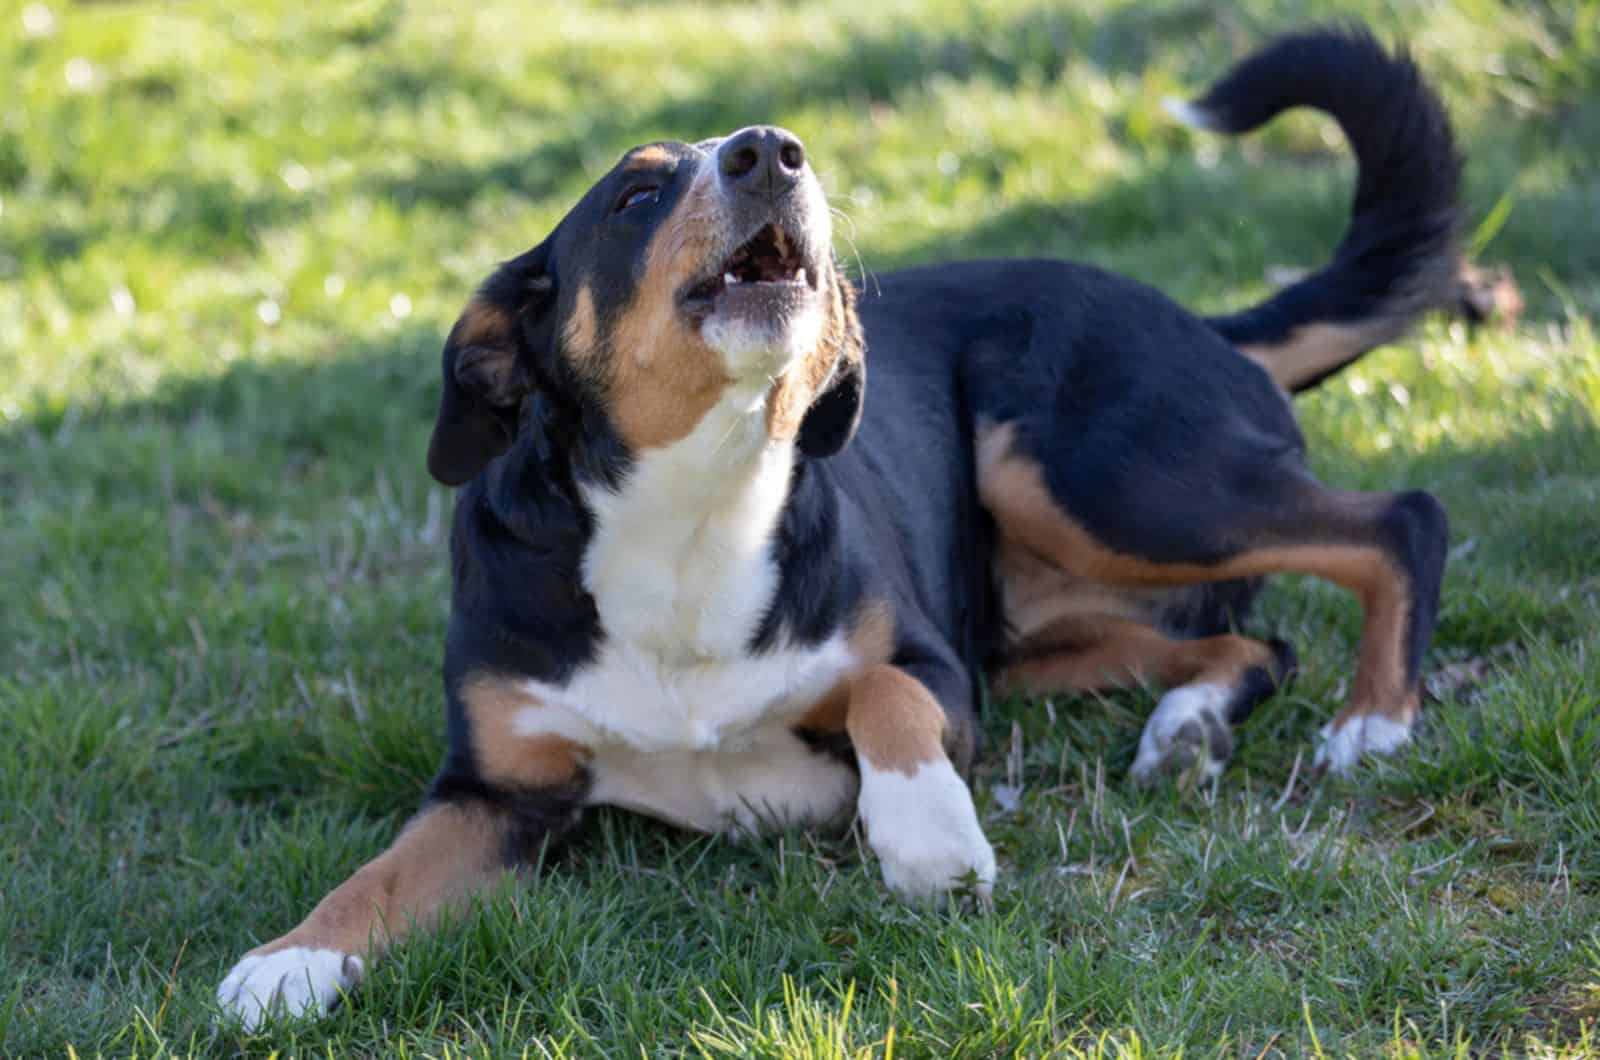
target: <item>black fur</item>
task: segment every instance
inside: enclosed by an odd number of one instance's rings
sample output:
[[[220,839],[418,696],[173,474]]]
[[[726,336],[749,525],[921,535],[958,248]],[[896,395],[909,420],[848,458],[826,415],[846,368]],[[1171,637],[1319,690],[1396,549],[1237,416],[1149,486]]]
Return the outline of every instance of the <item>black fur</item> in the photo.
[[[1410,491],[1397,496],[1381,521],[1380,531],[1383,541],[1400,569],[1410,573],[1411,614],[1406,647],[1407,677],[1414,680],[1421,668],[1422,657],[1434,630],[1448,542],[1448,517],[1437,499],[1424,491]]]
[[[525,866],[572,827],[590,799],[646,807],[714,829],[734,800],[765,795],[819,817],[846,809],[837,756],[857,766],[867,787],[902,769],[931,805],[926,822],[861,807],[891,883],[948,886],[946,837],[967,870],[994,865],[989,844],[928,829],[982,830],[970,802],[953,803],[919,685],[944,708],[944,751],[959,772],[974,762],[983,679],[1009,645],[1041,666],[1040,691],[1120,683],[1150,673],[1204,693],[1175,701],[1177,730],[1143,739],[1136,774],[1201,762],[1214,774],[1233,749],[1235,725],[1293,674],[1287,644],[1172,644],[1166,636],[1219,633],[1241,621],[1263,574],[1304,570],[1356,591],[1369,611],[1351,711],[1416,713],[1418,668],[1436,617],[1447,530],[1443,509],[1427,493],[1347,494],[1319,485],[1304,468],[1304,444],[1267,354],[1235,345],[1283,338],[1310,321],[1358,322],[1357,335],[1390,334],[1419,308],[1450,251],[1455,164],[1441,110],[1405,60],[1388,60],[1366,36],[1325,32],[1286,39],[1244,65],[1201,102],[1216,124],[1242,130],[1299,101],[1332,110],[1350,134],[1363,168],[1350,232],[1331,266],[1254,310],[1207,323],[1145,286],[1084,266],[1046,261],[968,262],[884,274],[868,294],[847,289],[824,244],[826,201],[793,134],[762,126],[716,142],[648,145],[626,155],[537,247],[494,272],[452,331],[442,357],[442,394],[427,464],[440,481],[460,485],[451,535],[452,597],[444,667],[449,747],[428,799],[471,820],[471,846],[429,830],[403,859],[373,862],[280,942],[326,954],[323,937],[425,916],[434,905],[480,889],[495,861]],[[255,972],[241,961],[218,1001],[250,1016]],[[1283,363],[1305,373],[1327,362],[1325,334]],[[912,823],[904,873],[879,839]],[[723,416],[743,431],[735,455],[712,442]],[[407,880],[417,857],[472,859]],[[823,770],[751,779],[751,759],[765,765]],[[630,496],[630,478],[647,466],[664,474]],[[727,527],[756,497],[762,521]],[[599,604],[585,583],[598,562],[606,589]],[[699,755],[736,754],[723,774]],[[592,550],[615,533],[629,552]],[[722,683],[757,670],[750,691]],[[607,638],[638,635],[612,656]],[[828,644],[808,657],[775,653]],[[659,500],[662,482],[688,494]]]
[[[1237,726],[1246,720],[1258,705],[1286,688],[1296,674],[1298,665],[1295,651],[1289,643],[1280,639],[1275,639],[1268,643],[1274,655],[1271,667],[1251,667],[1234,688],[1225,712],[1225,718],[1230,725]]]
[[[508,866],[517,866],[537,858],[548,844],[558,843],[577,822],[590,785],[588,773],[582,770],[570,781],[561,785],[530,790],[508,790],[483,783],[468,770],[446,769],[435,779],[425,804],[466,804],[480,807],[500,817],[501,859]]]
[[[1193,315],[1153,289],[1091,267],[1052,261],[966,262],[883,277],[884,299],[920,344],[972,343],[961,367],[969,399],[979,420],[1014,425],[1017,445],[1043,465],[1051,492],[1095,537],[1131,554],[1168,563],[1213,564],[1237,549],[1230,528],[1248,506],[1276,503],[1260,493],[1273,477],[1263,471],[1300,461],[1304,444],[1288,403],[1267,375]],[[871,341],[878,308],[865,303],[863,313]],[[1197,513],[1214,510],[1216,519],[1198,519]]]
[[[1207,637],[1234,631],[1241,627],[1264,583],[1262,579],[1252,578],[1214,582],[1172,591],[1163,601],[1155,624],[1174,635],[1181,637]]]
[[[797,439],[797,445],[802,454],[815,459],[836,455],[852,438],[859,425],[863,408],[866,368],[861,358],[842,359],[825,390],[814,402],[803,419]],[[852,318],[850,327],[855,328],[855,322]]]
[[[517,433],[518,410],[531,386],[529,363],[517,355],[516,344],[538,349],[549,348],[548,315],[536,312],[550,299],[552,287],[548,274],[548,244],[544,244],[499,267],[479,292],[479,301],[519,321],[517,326],[539,333],[498,335],[469,344],[459,324],[442,352],[442,396],[427,458],[430,474],[447,485],[460,485],[475,476],[491,459],[507,451]]]
[[[1444,108],[1403,50],[1391,55],[1365,30],[1327,28],[1283,37],[1239,65],[1193,105],[1211,129],[1234,134],[1256,129],[1287,109],[1306,105],[1332,115],[1346,136],[1360,166],[1349,226],[1329,265],[1283,290],[1260,306],[1207,321],[1230,342],[1241,345],[1281,342],[1296,328],[1312,322],[1374,324],[1373,346],[1397,335],[1422,310],[1441,304],[1454,292],[1460,161]],[[1297,384],[1296,391],[1313,387],[1344,364]],[[1366,349],[1351,351],[1352,361]]]
[[[851,627],[869,603],[893,612],[893,662],[927,686],[947,710],[952,755],[963,768],[973,755],[982,675],[999,660],[1005,637],[991,570],[996,530],[977,500],[974,441],[983,424],[1010,424],[1017,448],[1040,466],[1055,502],[1109,549],[1164,564],[1215,564],[1253,545],[1293,539],[1309,485],[1302,438],[1285,394],[1235,344],[1281,337],[1306,321],[1382,320],[1386,328],[1410,318],[1451,251],[1456,162],[1442,110],[1405,59],[1391,60],[1365,35],[1325,31],[1286,39],[1241,66],[1199,104],[1223,128],[1248,129],[1288,106],[1307,102],[1332,112],[1351,135],[1363,168],[1351,229],[1332,264],[1252,311],[1204,321],[1150,288],[1091,267],[1044,260],[957,263],[886,274],[855,298],[872,364],[870,378],[847,362],[804,425],[785,509],[771,544],[780,579],[768,612],[750,637],[749,652],[771,651],[783,640],[814,645]],[[606,634],[579,572],[593,526],[580,486],[624,483],[635,459],[610,425],[600,387],[551,352],[577,277],[595,294],[602,316],[631,295],[639,250],[659,215],[646,212],[631,229],[607,221],[619,182],[611,176],[597,184],[532,260],[553,288],[530,312],[525,299],[529,261],[506,266],[480,294],[518,312],[519,383],[527,387],[514,438],[460,493],[452,536],[453,602],[446,662],[452,749],[438,789],[469,791],[477,784],[459,686],[470,673],[500,673],[560,684],[592,658]],[[1443,513],[1432,499],[1417,493],[1398,499],[1381,536],[1418,595],[1409,653],[1413,672],[1431,629],[1443,553]],[[1260,584],[1253,578],[1171,591],[1154,597],[1152,621],[1181,636],[1220,633],[1241,623]],[[1293,663],[1281,653],[1274,673],[1251,674],[1232,709],[1240,716],[1281,682]],[[839,734],[803,733],[822,754],[841,751]],[[682,189],[668,182],[660,192],[663,212]],[[705,146],[666,145],[689,156]]]

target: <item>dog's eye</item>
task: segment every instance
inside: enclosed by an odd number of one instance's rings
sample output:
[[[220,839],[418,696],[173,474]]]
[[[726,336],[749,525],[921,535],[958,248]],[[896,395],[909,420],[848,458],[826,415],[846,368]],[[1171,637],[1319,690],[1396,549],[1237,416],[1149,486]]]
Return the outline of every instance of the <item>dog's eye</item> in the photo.
[[[620,212],[643,203],[656,201],[659,197],[660,189],[653,185],[633,186],[623,193],[618,202],[616,210]]]

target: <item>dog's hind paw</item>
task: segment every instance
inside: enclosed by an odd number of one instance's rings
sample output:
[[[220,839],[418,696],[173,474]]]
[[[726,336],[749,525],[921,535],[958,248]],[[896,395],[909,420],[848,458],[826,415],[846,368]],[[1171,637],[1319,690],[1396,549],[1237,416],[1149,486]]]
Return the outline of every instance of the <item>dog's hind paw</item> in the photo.
[[[1330,723],[1321,730],[1314,761],[1316,767],[1338,775],[1348,774],[1366,754],[1392,754],[1411,741],[1412,725],[1380,714],[1356,714]]]
[[[1226,714],[1233,692],[1220,684],[1194,684],[1173,689],[1163,696],[1148,720],[1142,734],[1138,753],[1132,768],[1133,777],[1140,783],[1150,783],[1169,771],[1180,772],[1199,764],[1206,779],[1220,775],[1233,751],[1234,742]]]

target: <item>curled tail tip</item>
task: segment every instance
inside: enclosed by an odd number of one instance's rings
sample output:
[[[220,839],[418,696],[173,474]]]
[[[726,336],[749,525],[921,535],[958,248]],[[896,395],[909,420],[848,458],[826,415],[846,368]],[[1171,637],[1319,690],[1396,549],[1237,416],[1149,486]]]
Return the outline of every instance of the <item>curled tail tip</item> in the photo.
[[[1213,132],[1224,131],[1214,114],[1198,104],[1175,97],[1165,97],[1162,101],[1162,106],[1169,116],[1180,124],[1195,130]]]
[[[1286,110],[1305,105],[1332,115],[1343,125],[1369,107],[1379,111],[1413,103],[1412,97],[1429,94],[1405,45],[1387,46],[1364,25],[1335,23],[1315,25],[1281,34],[1237,61],[1189,106],[1206,114],[1210,129],[1238,134],[1253,131]],[[1363,106],[1351,109],[1358,100]]]

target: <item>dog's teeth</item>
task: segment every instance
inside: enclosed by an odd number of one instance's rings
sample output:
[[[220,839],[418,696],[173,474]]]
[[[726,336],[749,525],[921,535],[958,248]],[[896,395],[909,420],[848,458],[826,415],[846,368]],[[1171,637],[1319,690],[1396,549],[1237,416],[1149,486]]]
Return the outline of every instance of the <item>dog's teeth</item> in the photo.
[[[731,286],[739,284],[741,281],[731,272],[725,272],[723,279],[725,286]]]
[[[808,277],[807,272],[803,267],[796,271],[794,278],[794,282],[800,285],[808,285]]]

